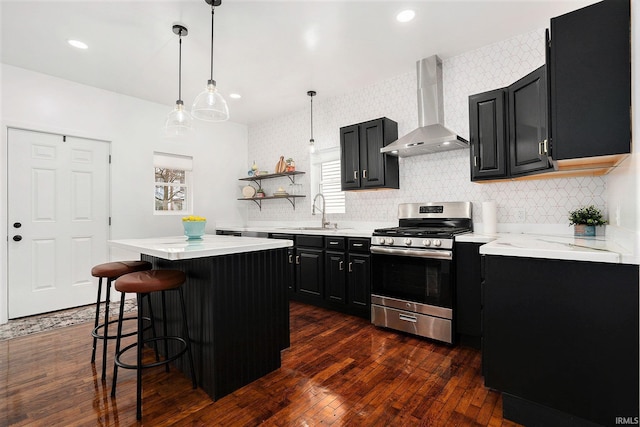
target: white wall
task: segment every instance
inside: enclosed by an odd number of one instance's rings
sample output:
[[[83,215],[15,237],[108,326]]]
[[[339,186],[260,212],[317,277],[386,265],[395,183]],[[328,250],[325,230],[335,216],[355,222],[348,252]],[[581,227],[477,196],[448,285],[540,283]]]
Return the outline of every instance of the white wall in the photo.
[[[640,150],[636,143],[632,147],[632,155],[625,160],[623,164],[607,176],[609,216],[609,222],[615,227],[610,227],[611,231],[620,237],[636,254],[640,253],[640,235],[639,228],[640,224],[638,204],[640,200]],[[637,107],[632,109],[632,136],[637,135],[640,128],[640,114],[638,110],[640,105],[640,68],[639,64],[640,58],[640,48],[635,41],[640,40],[640,2],[635,0],[631,2],[632,12],[632,38],[632,105]]]
[[[110,141],[112,158],[111,175],[111,211],[112,217],[111,238],[115,239],[183,234],[180,216],[153,216],[153,152],[158,151],[192,156],[194,160],[194,213],[208,218],[207,232],[214,232],[216,222],[238,221],[246,218],[246,206],[237,201],[238,177],[245,173],[245,160],[247,156],[247,126],[231,122],[219,123],[197,123],[195,137],[181,142],[171,142],[160,138],[160,130],[168,113],[172,107],[153,103],[2,64],[1,69],[1,106],[2,136],[0,154],[0,163],[6,169],[6,127],[16,127]],[[1,245],[2,264],[0,268],[0,324],[7,319],[6,245]],[[7,231],[6,224],[7,200],[6,175],[0,174],[0,218],[3,240],[6,241]],[[111,259],[138,258],[138,254],[111,251]]]
[[[544,225],[560,232],[572,233],[567,217],[569,211],[580,206],[593,204],[606,211],[606,179],[595,177],[483,184],[470,182],[469,149],[400,159],[400,189],[370,192],[348,192],[346,196],[346,215],[328,215],[331,222],[397,223],[397,204],[405,202],[444,201],[460,200],[473,202],[475,226],[481,230],[481,209],[483,200],[497,200],[499,230],[528,227],[524,224]],[[538,30],[450,58],[443,58],[445,125],[468,139],[468,95],[507,86],[545,63],[544,30]],[[325,99],[319,89],[314,101],[314,136],[319,149],[339,146],[339,127],[385,116],[397,121],[400,137],[417,127],[416,75],[413,71],[368,87],[330,99]],[[309,155],[307,151],[310,129],[308,109],[249,127],[249,162],[255,159],[261,168],[272,171],[280,155],[295,158],[298,170],[309,171]],[[309,181],[306,177],[302,180],[308,196],[294,212],[286,201],[265,202],[260,212],[256,206],[249,205],[249,220],[253,222],[286,220],[319,221],[310,215],[310,205],[313,194],[309,193]],[[516,220],[517,209],[525,209],[525,220],[519,224]],[[280,183],[265,182],[268,192],[275,190]]]

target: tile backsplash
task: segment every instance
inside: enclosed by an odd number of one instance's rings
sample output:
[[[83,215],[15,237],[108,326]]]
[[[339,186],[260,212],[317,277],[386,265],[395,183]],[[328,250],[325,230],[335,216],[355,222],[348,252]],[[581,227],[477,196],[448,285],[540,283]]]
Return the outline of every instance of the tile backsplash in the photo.
[[[568,224],[567,212],[579,206],[592,204],[606,211],[606,179],[599,177],[564,178],[531,181],[478,184],[470,182],[469,151],[466,149],[400,159],[400,189],[364,192],[346,192],[346,214],[328,215],[331,221],[395,222],[397,215],[397,204],[405,202],[445,201],[461,200],[474,202],[474,223],[482,222],[482,201],[495,200],[498,206],[498,223]],[[506,86],[544,64],[544,30],[538,30],[450,58],[443,59],[445,125],[468,139],[468,95]],[[339,127],[385,116],[398,122],[399,137],[417,128],[416,75],[414,71],[329,99],[323,99],[321,89],[314,99],[314,137],[318,150],[339,146]],[[273,171],[280,155],[295,158],[298,171],[308,171],[310,166],[308,143],[310,132],[309,108],[286,116],[249,126],[248,168],[254,159],[261,170]],[[298,200],[295,211],[286,200],[264,201],[261,212],[255,204],[247,202],[249,221],[314,221],[316,217],[311,216],[311,202],[316,191],[311,191],[308,176],[298,179],[308,197]],[[268,193],[280,186],[286,187],[289,183],[285,177],[263,183]]]

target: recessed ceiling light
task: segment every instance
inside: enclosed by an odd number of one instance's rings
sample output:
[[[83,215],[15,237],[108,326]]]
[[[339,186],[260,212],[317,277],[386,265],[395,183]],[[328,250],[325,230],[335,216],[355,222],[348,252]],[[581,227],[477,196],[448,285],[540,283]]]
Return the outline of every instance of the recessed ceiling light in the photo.
[[[85,43],[81,41],[70,39],[66,41],[69,43],[68,44],[76,48],[81,49],[87,49],[88,47],[89,46]]]
[[[410,9],[408,9],[402,11],[398,13],[396,17],[397,21],[402,22],[408,22],[414,19],[415,15],[415,11]]]
[[[239,94],[235,93],[231,93],[230,95],[229,93],[229,97],[235,99],[240,99],[242,96]]]

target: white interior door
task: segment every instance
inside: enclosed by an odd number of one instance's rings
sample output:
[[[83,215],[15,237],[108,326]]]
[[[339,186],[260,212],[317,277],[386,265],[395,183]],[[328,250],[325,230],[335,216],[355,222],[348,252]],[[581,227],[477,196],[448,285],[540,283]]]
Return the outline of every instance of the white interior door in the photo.
[[[83,305],[95,302],[98,282],[90,274],[92,266],[106,261],[108,257],[107,243],[109,232],[109,143],[100,141],[15,129],[8,129],[8,309],[9,319]]]

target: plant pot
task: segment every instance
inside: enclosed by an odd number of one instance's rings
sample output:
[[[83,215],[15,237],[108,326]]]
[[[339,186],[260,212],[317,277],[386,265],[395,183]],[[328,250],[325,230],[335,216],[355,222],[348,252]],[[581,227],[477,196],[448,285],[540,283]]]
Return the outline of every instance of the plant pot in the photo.
[[[581,224],[575,224],[574,227],[574,236],[579,237],[594,237],[595,235],[595,226],[591,225]]]
[[[184,230],[184,234],[188,237],[188,240],[192,240],[201,239],[205,232],[206,221],[183,221]]]

